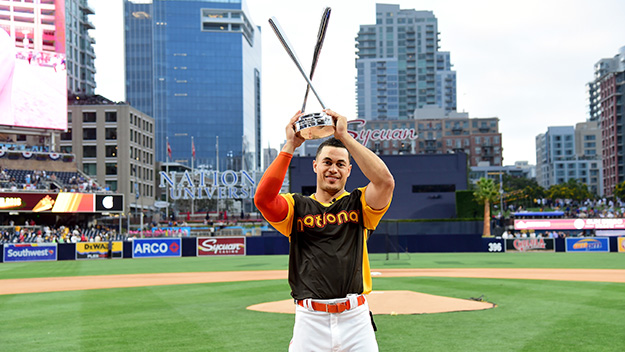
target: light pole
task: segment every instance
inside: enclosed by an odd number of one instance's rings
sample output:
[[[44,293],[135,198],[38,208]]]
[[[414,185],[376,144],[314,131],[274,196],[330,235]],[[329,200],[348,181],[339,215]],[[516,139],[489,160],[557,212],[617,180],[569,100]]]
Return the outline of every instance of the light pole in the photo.
[[[503,192],[504,194],[503,185],[502,179],[503,171],[500,171],[499,173],[500,185],[499,194],[500,192],[500,210],[502,215],[502,219],[504,217],[503,200]]]
[[[193,179],[195,178],[194,175],[194,167],[195,151],[194,138],[195,137],[191,136],[191,151],[192,155],[191,162],[190,167],[191,165],[191,174]],[[186,137],[190,135],[187,133],[175,133],[174,136],[177,137]],[[191,201],[191,207],[190,212],[192,216],[194,213],[194,199],[192,196]]]

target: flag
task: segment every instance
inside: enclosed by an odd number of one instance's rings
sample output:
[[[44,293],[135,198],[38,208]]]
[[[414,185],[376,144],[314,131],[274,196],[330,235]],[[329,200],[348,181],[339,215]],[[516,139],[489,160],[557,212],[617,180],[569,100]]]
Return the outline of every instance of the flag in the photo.
[[[193,137],[192,139],[192,157],[195,158],[196,153],[194,143]]]
[[[170,159],[172,158],[172,152],[171,147],[168,141],[167,142],[167,152]]]

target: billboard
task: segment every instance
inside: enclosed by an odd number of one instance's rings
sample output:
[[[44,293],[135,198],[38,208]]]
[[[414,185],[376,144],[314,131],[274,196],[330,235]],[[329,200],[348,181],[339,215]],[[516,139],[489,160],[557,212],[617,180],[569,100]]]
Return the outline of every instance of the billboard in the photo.
[[[0,125],[19,127],[67,130],[67,77],[65,51],[65,0],[45,1],[32,1],[10,0],[5,12],[0,18]]]
[[[625,252],[625,237],[619,237],[618,240],[618,252]]]
[[[54,244],[48,243],[25,243],[21,244],[4,244],[3,248],[4,262],[13,262],[36,261],[53,261],[57,260],[57,246],[55,242]]]
[[[135,238],[132,242],[132,258],[173,257],[181,257],[181,238],[159,238],[153,239]]]
[[[555,242],[553,238],[517,238],[515,239],[506,239],[506,252],[531,252],[548,251],[555,252]]]
[[[96,194],[69,192],[64,192],[54,193],[50,192],[44,193],[20,192],[0,192],[0,212],[5,211],[41,212],[61,213],[123,212],[123,195],[105,194],[104,195]]]
[[[231,236],[227,237],[197,237],[197,256],[242,256],[246,255],[246,237],[234,237]]]
[[[76,245],[76,259],[104,259],[109,258],[109,242],[77,242]],[[123,241],[112,241],[111,258],[123,258]]]
[[[580,238],[566,238],[566,252],[609,252],[609,238],[590,238],[582,237]]]
[[[570,219],[518,219],[514,220],[514,226],[515,230],[523,230],[527,229],[536,230],[614,230],[625,229],[625,219],[621,218],[593,218],[589,219],[574,218]]]

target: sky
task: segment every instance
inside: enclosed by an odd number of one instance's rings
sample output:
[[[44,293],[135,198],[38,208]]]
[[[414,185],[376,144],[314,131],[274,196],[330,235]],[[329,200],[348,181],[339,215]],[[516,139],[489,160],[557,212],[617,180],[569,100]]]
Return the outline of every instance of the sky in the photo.
[[[546,132],[549,126],[573,126],[588,119],[586,84],[593,80],[595,63],[601,59],[614,57],[625,44],[625,0],[536,0],[515,1],[487,0],[422,0],[383,2],[400,5],[401,9],[432,11],[438,20],[439,50],[451,52],[451,61],[457,76],[457,111],[469,113],[470,118],[498,117],[503,146],[504,165],[512,165],[516,161],[536,162],[535,136]],[[306,82],[279,42],[267,22],[270,17],[276,17],[306,72],[310,69],[320,19],[325,7],[332,7],[327,33],[312,83],[325,105],[350,119],[356,118],[356,96],[355,41],[360,25],[375,24],[375,0],[300,1],[286,0],[248,0],[247,4],[252,22],[261,27],[262,57],[261,89],[262,145],[277,148],[284,139],[284,130],[289,119],[302,105]],[[123,0],[88,0],[96,14],[89,18],[96,28],[90,32],[95,39],[96,93],[117,101],[125,101],[123,62]],[[321,111],[321,107],[311,92],[308,99],[307,112]]]

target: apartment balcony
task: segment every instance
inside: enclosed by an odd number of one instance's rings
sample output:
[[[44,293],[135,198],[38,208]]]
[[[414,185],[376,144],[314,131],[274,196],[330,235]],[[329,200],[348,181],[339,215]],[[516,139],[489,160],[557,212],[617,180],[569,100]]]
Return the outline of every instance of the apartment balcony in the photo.
[[[81,24],[86,30],[95,29],[95,27],[90,21],[85,18],[84,17],[82,22],[81,20]]]

